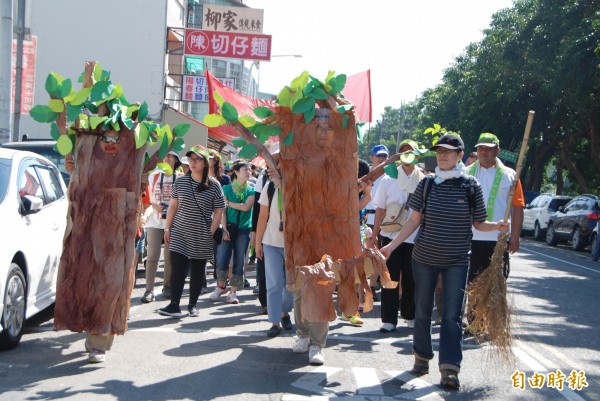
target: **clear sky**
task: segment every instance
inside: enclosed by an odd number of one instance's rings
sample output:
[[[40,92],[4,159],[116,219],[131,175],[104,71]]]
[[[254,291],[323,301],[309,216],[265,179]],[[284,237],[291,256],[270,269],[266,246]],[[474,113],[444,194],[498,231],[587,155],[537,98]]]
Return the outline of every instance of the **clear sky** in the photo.
[[[483,30],[489,26],[492,14],[503,8],[512,7],[512,0],[301,0],[243,0],[247,6],[264,10],[264,34],[272,35],[272,55],[285,55],[300,54],[303,58],[283,57],[272,57],[271,62],[261,62],[260,83],[260,92],[276,93],[304,70],[323,80],[329,70],[350,75],[370,69],[373,113],[373,122],[380,120],[385,106],[399,107],[403,101],[413,101],[426,89],[434,87],[441,82],[443,72],[470,43],[483,39]]]

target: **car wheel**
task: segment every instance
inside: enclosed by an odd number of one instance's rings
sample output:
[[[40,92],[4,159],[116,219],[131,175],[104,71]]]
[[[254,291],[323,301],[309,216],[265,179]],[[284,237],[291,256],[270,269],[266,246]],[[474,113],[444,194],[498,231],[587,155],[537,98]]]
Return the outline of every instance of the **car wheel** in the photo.
[[[540,228],[539,222],[536,221],[535,223],[534,230],[534,239],[538,241],[542,241],[544,238],[544,230]]]
[[[592,233],[592,236],[590,242],[590,252],[593,254],[596,244],[596,242],[598,239],[597,235],[594,233]]]
[[[555,232],[553,225],[549,224],[547,229],[546,236],[546,243],[549,245],[553,246],[557,245],[558,241],[556,237]]]
[[[576,251],[580,251],[584,249],[585,245],[585,242],[580,227],[576,227],[573,232],[572,237],[572,249]]]
[[[22,270],[17,264],[11,262],[4,297],[4,307],[1,318],[1,323],[3,330],[0,334],[0,349],[4,350],[13,349],[19,344],[23,331],[26,313],[26,282]]]

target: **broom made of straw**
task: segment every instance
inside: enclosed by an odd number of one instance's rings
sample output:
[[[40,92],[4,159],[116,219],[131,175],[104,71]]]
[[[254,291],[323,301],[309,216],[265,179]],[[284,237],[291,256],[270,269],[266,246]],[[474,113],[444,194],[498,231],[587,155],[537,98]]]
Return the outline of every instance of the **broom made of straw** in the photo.
[[[485,333],[489,342],[494,346],[500,357],[507,360],[511,359],[512,353],[511,317],[507,299],[507,285],[503,270],[504,261],[503,255],[507,245],[508,233],[500,232],[489,267],[476,278],[468,292],[468,298],[472,308],[474,319],[472,323],[479,331]],[[516,176],[510,191],[506,210],[503,221],[508,221],[510,214],[512,201],[520,174],[534,116],[534,111],[529,111],[523,141],[521,146],[516,169]]]

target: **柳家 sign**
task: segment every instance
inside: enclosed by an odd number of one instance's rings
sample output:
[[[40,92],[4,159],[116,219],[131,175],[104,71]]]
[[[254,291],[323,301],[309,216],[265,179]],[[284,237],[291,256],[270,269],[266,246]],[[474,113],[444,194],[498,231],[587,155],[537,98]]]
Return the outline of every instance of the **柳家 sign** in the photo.
[[[218,31],[248,33],[262,33],[263,25],[263,9],[257,9],[203,4],[203,17],[202,28],[207,31]]]

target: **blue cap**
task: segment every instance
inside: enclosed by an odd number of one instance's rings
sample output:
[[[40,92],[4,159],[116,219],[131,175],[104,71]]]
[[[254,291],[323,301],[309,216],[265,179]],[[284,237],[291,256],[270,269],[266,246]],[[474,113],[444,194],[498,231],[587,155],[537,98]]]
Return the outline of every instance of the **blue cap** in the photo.
[[[371,152],[371,155],[375,155],[378,156],[382,155],[389,156],[389,152],[387,147],[384,145],[377,145],[375,146],[374,146]]]

